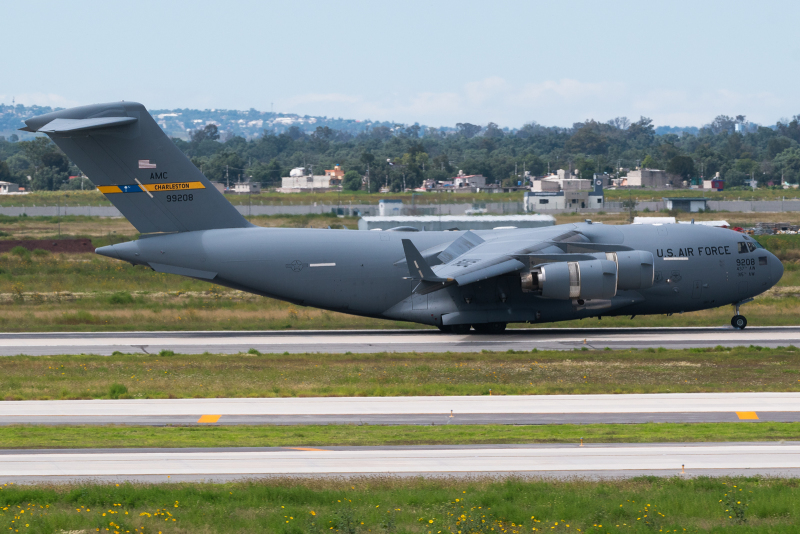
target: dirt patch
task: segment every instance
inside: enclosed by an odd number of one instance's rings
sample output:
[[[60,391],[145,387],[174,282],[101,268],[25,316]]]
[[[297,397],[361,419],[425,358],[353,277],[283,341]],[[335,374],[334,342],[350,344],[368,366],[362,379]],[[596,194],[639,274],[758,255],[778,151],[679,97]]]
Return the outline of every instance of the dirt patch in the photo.
[[[38,249],[59,253],[94,253],[95,249],[90,239],[72,239],[46,240],[0,240],[0,253],[7,252],[18,246],[25,248],[31,251]]]

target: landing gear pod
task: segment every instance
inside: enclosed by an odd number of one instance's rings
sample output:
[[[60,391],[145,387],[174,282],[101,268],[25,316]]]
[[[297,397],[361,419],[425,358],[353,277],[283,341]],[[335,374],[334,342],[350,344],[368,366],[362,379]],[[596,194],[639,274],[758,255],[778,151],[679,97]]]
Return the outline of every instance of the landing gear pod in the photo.
[[[623,251],[606,253],[606,259],[615,262],[617,266],[617,290],[632,290],[645,289],[653,286],[654,279],[654,258],[651,252],[636,250],[631,251]]]
[[[527,292],[537,291],[541,293],[542,297],[561,300],[576,299],[610,299],[616,295],[617,285],[617,266],[613,261],[605,260],[592,260],[576,262],[561,262],[544,265],[531,272],[522,274],[522,291]]]

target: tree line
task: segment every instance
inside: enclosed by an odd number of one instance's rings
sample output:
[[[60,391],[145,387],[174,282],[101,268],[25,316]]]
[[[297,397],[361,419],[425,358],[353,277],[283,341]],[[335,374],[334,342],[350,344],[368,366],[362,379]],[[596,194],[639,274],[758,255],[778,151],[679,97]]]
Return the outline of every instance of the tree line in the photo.
[[[762,185],[800,182],[800,114],[768,128],[749,123],[744,116],[721,116],[695,133],[657,135],[651,120],[643,117],[633,123],[623,116],[606,122],[587,120],[568,128],[546,127],[532,122],[512,132],[493,123],[483,126],[463,122],[444,130],[413,125],[376,126],[357,135],[323,126],[308,134],[295,126],[280,134],[268,133],[250,140],[238,136],[221,143],[217,126],[210,124],[194,132],[190,140],[172,139],[175,143],[209,179],[224,182],[255,180],[267,187],[280,185],[280,181],[292,168],[303,167],[317,175],[338,164],[347,172],[345,187],[354,190],[366,188],[364,177],[369,172],[369,183],[373,192],[385,185],[395,191],[418,186],[426,179],[445,180],[460,172],[485,175],[490,183],[514,184],[523,180],[525,170],[535,177],[560,169],[577,170],[583,178],[596,173],[617,173],[619,168],[661,168],[689,180],[714,177],[718,171],[728,187],[744,186],[752,177]],[[0,180],[14,182],[34,190],[81,189],[80,180],[68,180],[80,172],[45,136],[22,142],[0,137]]]

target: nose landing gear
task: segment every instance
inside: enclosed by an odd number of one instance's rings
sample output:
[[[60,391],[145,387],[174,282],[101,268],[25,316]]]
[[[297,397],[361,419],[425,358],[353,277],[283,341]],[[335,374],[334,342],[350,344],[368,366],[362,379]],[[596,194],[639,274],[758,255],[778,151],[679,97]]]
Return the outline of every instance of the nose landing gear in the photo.
[[[747,325],[747,320],[744,316],[739,313],[740,306],[744,304],[753,300],[752,298],[748,298],[739,302],[734,303],[734,312],[735,314],[731,320],[731,324],[734,329],[744,330]]]

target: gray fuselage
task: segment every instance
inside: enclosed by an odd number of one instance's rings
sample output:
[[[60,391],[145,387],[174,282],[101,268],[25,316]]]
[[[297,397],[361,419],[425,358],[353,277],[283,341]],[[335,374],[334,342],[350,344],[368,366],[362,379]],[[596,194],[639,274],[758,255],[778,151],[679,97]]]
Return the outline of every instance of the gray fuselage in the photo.
[[[424,295],[412,293],[419,280],[410,280],[401,239],[410,239],[419,251],[434,250],[458,238],[464,232],[412,232],[303,229],[241,228],[207,230],[149,237],[96,250],[100,254],[151,267],[155,270],[208,280],[218,284],[302,305],[365,316],[403,320],[435,325],[492,322],[549,322],[602,315],[668,314],[706,309],[739,302],[764,292],[778,282],[784,270],[779,260],[749,237],[731,230],[694,225],[609,225],[582,223],[535,229],[511,229],[474,232],[488,242],[497,242],[498,249],[522,249],[577,229],[585,242],[618,245],[651,252],[655,260],[653,286],[635,291],[620,291],[612,299],[602,302],[548,299],[521,290],[519,273],[512,273],[461,286],[455,285]]]

